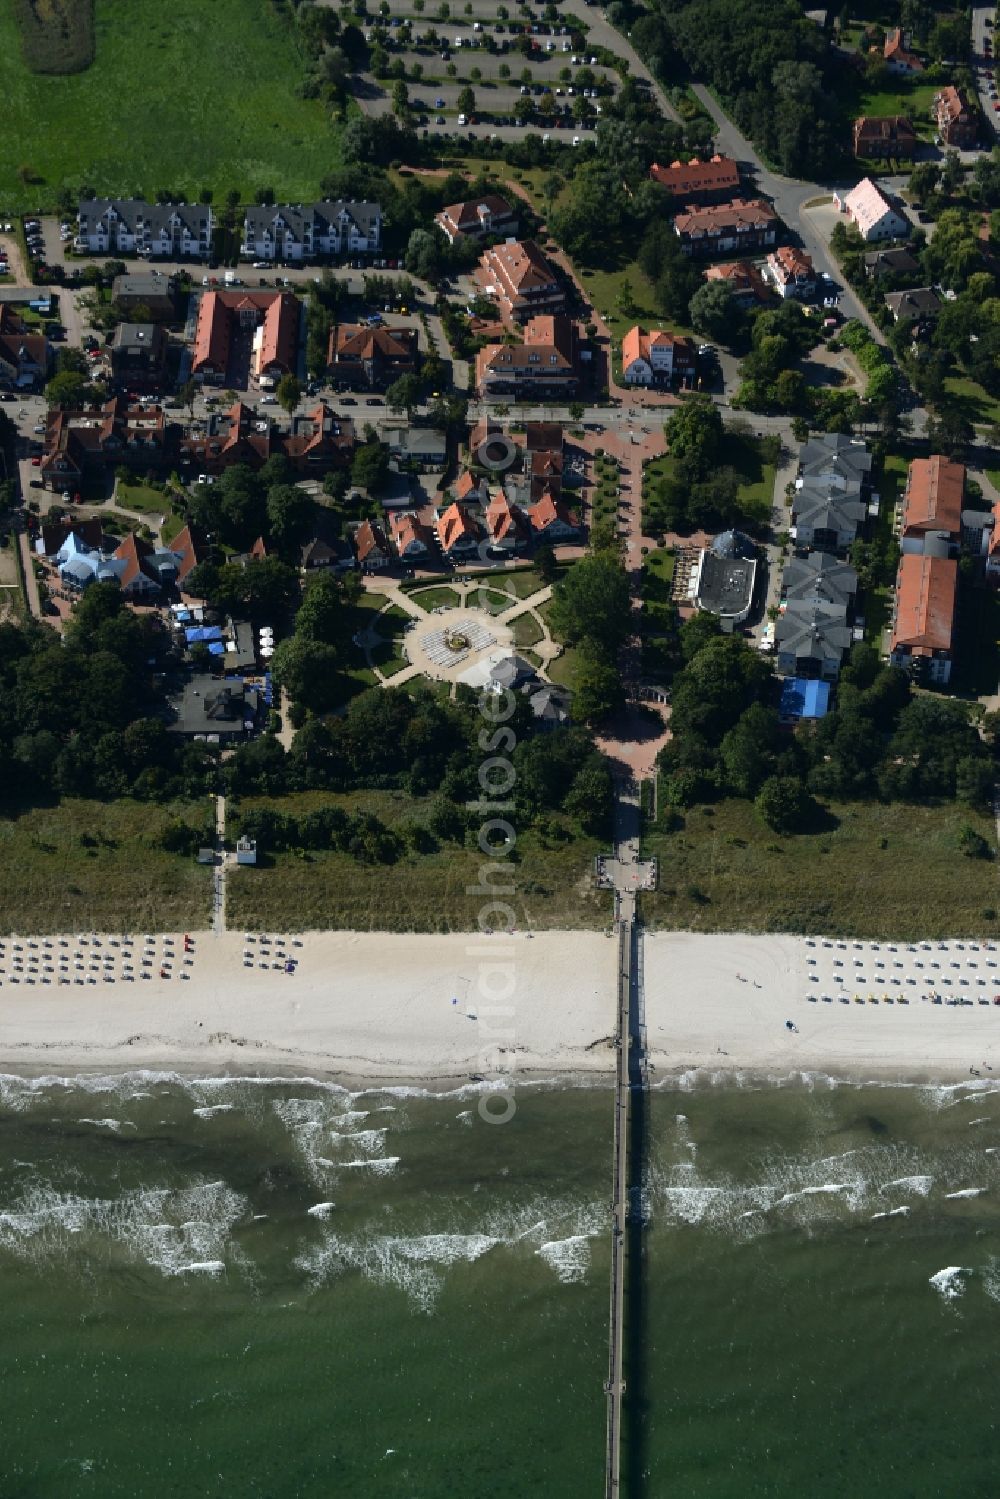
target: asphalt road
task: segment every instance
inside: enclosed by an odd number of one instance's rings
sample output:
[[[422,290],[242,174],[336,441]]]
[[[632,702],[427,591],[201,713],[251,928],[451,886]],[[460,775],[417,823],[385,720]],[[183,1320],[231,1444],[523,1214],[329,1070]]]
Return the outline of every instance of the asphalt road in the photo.
[[[1000,135],[1000,111],[995,110],[996,95],[989,95],[991,80],[986,76],[987,72],[995,72],[994,58],[986,54],[984,44],[987,39],[995,46],[993,22],[996,8],[994,4],[979,4],[972,7],[972,46],[973,54],[972,65],[977,84],[980,104],[984,118],[988,121],[994,142]]]

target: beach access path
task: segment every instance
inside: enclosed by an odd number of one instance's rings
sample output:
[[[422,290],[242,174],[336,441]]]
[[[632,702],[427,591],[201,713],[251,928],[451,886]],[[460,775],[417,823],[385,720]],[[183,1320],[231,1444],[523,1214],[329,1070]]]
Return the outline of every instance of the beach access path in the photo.
[[[193,933],[192,962],[178,963],[166,979],[153,964],[148,980],[125,982],[119,958],[109,981],[100,971],[60,985],[57,973],[13,984],[12,938],[3,939],[0,980],[0,1072],[57,1074],[149,1068],[196,1074],[324,1075],[354,1086],[385,1081],[443,1087],[502,1074],[512,1082],[582,1075],[613,1080],[617,941],[601,932],[425,935],[325,932],[286,937],[282,948],[228,933]],[[981,944],[914,945],[838,944],[796,937],[644,933],[644,1012],[651,1082],[699,1069],[777,1075],[813,1071],[848,1077],[951,1081],[1000,1067],[1000,951]],[[933,1004],[932,993],[972,1003]],[[282,954],[294,957],[294,973],[286,973]]]

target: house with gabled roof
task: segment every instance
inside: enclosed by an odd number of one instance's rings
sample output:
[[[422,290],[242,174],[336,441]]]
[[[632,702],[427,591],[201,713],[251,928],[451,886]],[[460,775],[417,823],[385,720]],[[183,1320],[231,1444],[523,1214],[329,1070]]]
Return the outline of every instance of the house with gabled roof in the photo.
[[[837,191],[833,196],[834,206],[853,223],[864,240],[870,242],[907,237],[910,225],[897,200],[881,188],[870,178],[865,178],[850,192]]]
[[[484,513],[485,526],[491,550],[512,554],[524,549],[531,531],[524,514],[519,506],[511,502],[503,490],[497,490],[492,497]]]
[[[478,552],[481,535],[481,528],[468,510],[455,501],[438,515],[436,525],[436,534],[442,553],[449,559],[466,558]]]
[[[50,354],[49,340],[43,335],[31,331],[14,309],[8,303],[0,303],[0,386],[24,390],[43,382],[47,376]]]
[[[860,116],[853,121],[853,152],[856,157],[872,160],[901,159],[911,159],[915,156],[918,144],[917,134],[911,121],[906,116]]]
[[[740,174],[736,161],[716,153],[707,162],[696,158],[686,163],[676,160],[666,167],[654,162],[649,169],[649,175],[652,180],[667,189],[678,203],[691,204],[708,204],[728,201],[738,194],[740,189]]]
[[[533,240],[520,241],[511,239],[484,252],[473,275],[483,294],[495,301],[505,322],[522,324],[539,315],[563,313],[567,304],[566,291],[556,271]]]
[[[900,532],[900,548],[903,553],[923,553],[929,536],[944,537],[951,548],[957,548],[961,537],[966,471],[964,465],[941,455],[933,455],[928,458],[919,458],[912,461],[909,467],[903,498]]]
[[[231,347],[238,329],[253,329],[251,370],[255,378],[275,378],[297,371],[302,322],[302,306],[292,292],[238,289],[204,292],[199,301],[191,368],[192,377],[199,382],[222,383],[227,379]]]
[[[524,341],[520,344],[489,344],[478,351],[476,358],[476,377],[479,394],[485,397],[510,394],[573,395],[579,383],[579,350],[575,324],[568,317],[544,315],[532,318],[524,327]]]
[[[299,263],[322,256],[377,252],[381,242],[382,212],[379,204],[366,201],[335,200],[301,205],[261,205],[248,207],[245,213],[241,253],[247,259]]]
[[[357,528],[354,534],[354,542],[359,564],[363,572],[381,571],[390,565],[393,559],[391,547],[381,526],[369,520],[364,520]]]
[[[415,512],[392,512],[390,519],[391,539],[397,555],[401,561],[409,565],[419,565],[428,561],[434,554],[434,539],[432,529],[422,521]]]
[[[770,301],[772,292],[757,268],[750,260],[728,262],[722,262],[708,266],[703,273],[705,280],[710,282],[721,281],[730,287],[734,301],[743,306]]]
[[[45,487],[64,490],[79,485],[86,474],[109,466],[128,465],[148,470],[162,467],[168,456],[168,432],[164,410],[160,407],[132,405],[121,395],[99,406],[73,409],[55,409],[49,412],[39,471]]]
[[[696,352],[694,342],[688,337],[661,330],[648,331],[636,324],[624,336],[622,342],[622,370],[625,383],[647,387],[677,383],[688,384],[693,380],[696,368]]]
[[[79,203],[75,248],[99,255],[133,254],[174,258],[190,257],[204,259],[210,257],[215,220],[210,204],[154,204],[138,199],[87,199]]]
[[[333,382],[351,388],[382,389],[402,375],[416,371],[418,340],[417,330],[412,328],[391,329],[386,327],[351,324],[339,324],[331,329],[328,347],[328,368]]]
[[[448,205],[435,215],[435,222],[452,245],[459,240],[482,239],[492,235],[508,237],[517,235],[519,224],[517,215],[507,199],[495,194],[487,194],[482,197]]]
[[[782,675],[831,681],[837,678],[843,661],[854,640],[843,604],[806,599],[788,602],[775,624],[775,644],[778,670]]]
[[[744,200],[737,198],[725,203],[701,207],[692,206],[675,215],[673,222],[674,233],[679,237],[683,252],[695,257],[736,252],[739,256],[750,250],[768,248],[775,244],[780,221],[774,209],[763,199]]]
[[[562,501],[555,498],[550,492],[545,492],[539,501],[528,509],[527,516],[536,540],[554,544],[579,540],[581,530],[578,517]]]
[[[904,33],[900,27],[892,27],[887,32],[883,48],[883,54],[886,65],[890,72],[903,76],[916,74],[924,71],[924,63],[907,48]]]
[[[938,134],[946,146],[963,149],[975,146],[979,133],[979,116],[960,89],[949,85],[936,94],[933,101],[932,110]]]
[[[954,558],[907,553],[901,555],[897,576],[890,642],[890,662],[918,676],[943,685],[949,681],[953,662],[958,565]]]

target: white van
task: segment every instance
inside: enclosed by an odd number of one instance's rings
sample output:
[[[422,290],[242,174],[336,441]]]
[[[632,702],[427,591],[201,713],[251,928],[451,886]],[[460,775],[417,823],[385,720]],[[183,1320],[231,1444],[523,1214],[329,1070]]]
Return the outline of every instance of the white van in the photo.
[[[465,114],[459,114],[457,122],[460,127],[466,126],[467,122],[467,118]]]

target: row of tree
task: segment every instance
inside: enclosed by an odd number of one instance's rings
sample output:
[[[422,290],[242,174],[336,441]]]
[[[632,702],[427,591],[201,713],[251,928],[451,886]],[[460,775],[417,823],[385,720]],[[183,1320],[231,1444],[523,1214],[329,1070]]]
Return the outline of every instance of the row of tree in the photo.
[[[840,678],[836,708],[817,724],[790,734],[780,729],[775,702],[776,683],[769,663],[739,637],[723,637],[711,616],[698,615],[680,628],[680,650],[684,665],[674,678],[671,720],[672,738],[660,754],[661,790],[667,801],[681,807],[723,796],[758,798],[767,785],[765,820],[783,832],[805,827],[816,812],[812,798],[925,801],[959,799],[981,809],[990,805],[994,776],[991,747],[995,747],[1000,721],[988,720],[985,740],[971,720],[965,704],[913,690],[907,673],[882,663],[874,646],[857,644]]]

